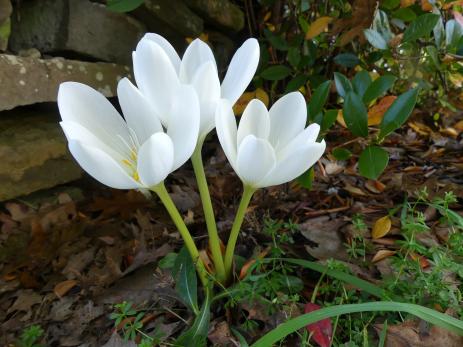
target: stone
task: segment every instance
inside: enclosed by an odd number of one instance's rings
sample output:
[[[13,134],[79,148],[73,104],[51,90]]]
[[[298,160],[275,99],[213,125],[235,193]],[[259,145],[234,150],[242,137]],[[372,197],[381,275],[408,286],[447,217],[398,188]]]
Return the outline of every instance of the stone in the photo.
[[[236,5],[227,0],[187,0],[186,3],[195,11],[200,14],[208,22],[226,30],[231,30],[234,32],[239,32],[244,28],[245,22],[244,12]]]
[[[42,189],[48,188],[75,180],[81,177],[81,170],[68,152],[67,145],[64,135],[59,125],[59,117],[57,112],[14,110],[0,116],[0,174],[0,201],[6,200]]]
[[[203,32],[204,28],[203,20],[196,14],[181,0],[145,0],[144,5],[134,11],[134,16],[142,19],[150,31],[156,32],[164,36],[169,37],[174,33],[184,38],[189,37],[196,38]]]
[[[8,110],[17,106],[34,104],[35,103],[56,101],[59,84],[65,81],[76,81],[89,85],[103,93],[106,97],[111,97],[116,95],[116,87],[118,80],[125,76],[130,76],[130,67],[118,65],[111,63],[91,63],[65,59],[61,58],[43,59],[38,59],[34,56],[28,57],[21,57],[4,54],[0,54],[0,96],[0,110]]]
[[[8,39],[10,35],[11,31],[11,23],[10,16],[12,12],[12,6],[10,0],[0,0],[0,51],[5,51],[7,47],[8,43]]]
[[[104,5],[84,0],[42,0],[22,2],[18,12],[12,15],[12,30],[10,38],[9,48],[16,53],[23,49],[35,48],[44,53],[59,53],[66,52],[85,57],[90,57],[96,60],[126,64],[131,64],[131,53],[146,30],[143,24],[126,14],[113,12],[107,9]]]

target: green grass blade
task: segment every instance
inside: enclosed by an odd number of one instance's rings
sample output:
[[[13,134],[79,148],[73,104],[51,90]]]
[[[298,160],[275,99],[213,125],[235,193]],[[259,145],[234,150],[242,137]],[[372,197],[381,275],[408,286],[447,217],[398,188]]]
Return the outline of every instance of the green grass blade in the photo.
[[[411,314],[428,322],[456,333],[463,336],[463,322],[453,317],[428,308],[413,304],[394,302],[384,302],[380,301],[378,302],[340,305],[325,308],[297,317],[279,325],[279,326],[262,337],[250,347],[270,347],[276,342],[284,338],[288,335],[308,325],[323,319],[345,314],[361,312],[405,312]]]

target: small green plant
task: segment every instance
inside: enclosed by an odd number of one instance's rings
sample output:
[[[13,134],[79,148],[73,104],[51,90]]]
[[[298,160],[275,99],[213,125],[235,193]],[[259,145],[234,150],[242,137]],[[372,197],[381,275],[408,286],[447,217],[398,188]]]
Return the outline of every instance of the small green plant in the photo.
[[[24,330],[21,335],[18,343],[20,347],[40,347],[45,346],[39,343],[40,339],[43,335],[44,334],[44,330],[38,325],[32,325]]]
[[[367,245],[364,235],[367,230],[367,227],[364,221],[362,216],[358,214],[355,214],[352,219],[353,230],[354,232],[349,242],[345,244],[349,257],[356,259],[360,257],[363,258],[363,261],[366,261],[366,257]]]

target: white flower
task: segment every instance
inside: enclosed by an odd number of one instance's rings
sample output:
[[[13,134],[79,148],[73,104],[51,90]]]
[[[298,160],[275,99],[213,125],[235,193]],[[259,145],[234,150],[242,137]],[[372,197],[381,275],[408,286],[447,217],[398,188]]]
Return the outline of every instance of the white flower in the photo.
[[[69,142],[69,150],[81,167],[97,180],[110,187],[122,189],[131,189],[150,188],[162,182],[170,172],[174,171],[189,159],[196,145],[199,128],[199,102],[193,87],[183,86],[171,91],[173,103],[166,126],[166,132],[153,111],[153,106],[128,79],[124,78],[118,83],[118,98],[124,115],[125,121],[109,101],[100,93],[88,86],[74,82],[67,82],[60,85],[58,96],[58,104],[62,120],[61,125]]]
[[[245,185],[256,188],[278,185],[295,179],[315,164],[324,152],[326,145],[324,141],[316,142],[320,127],[316,124],[312,124],[306,128],[307,110],[305,101],[301,93],[293,92],[279,99],[268,112],[265,106],[260,100],[254,99],[247,106],[242,116],[238,129],[231,105],[226,101],[221,101],[216,111],[216,130],[223,149],[232,167]]]
[[[194,40],[187,48],[181,59],[169,42],[161,36],[153,33],[148,33],[141,40],[133,53],[134,73],[138,88],[153,104],[154,109],[163,124],[167,123],[170,113],[170,109],[174,104],[174,92],[179,84],[190,84],[195,88],[200,102],[200,137],[207,135],[214,127],[215,109],[220,99],[226,99],[233,105],[245,90],[252,79],[257,68],[260,52],[257,40],[252,38],[244,42],[234,55],[229,65],[228,70],[221,85],[219,80],[216,62],[212,52],[208,45],[199,39]]]

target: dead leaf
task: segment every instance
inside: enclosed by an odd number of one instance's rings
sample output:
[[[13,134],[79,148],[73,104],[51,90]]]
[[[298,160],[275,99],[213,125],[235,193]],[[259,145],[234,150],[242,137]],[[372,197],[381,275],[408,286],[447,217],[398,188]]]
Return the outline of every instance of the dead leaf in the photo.
[[[384,237],[390,231],[392,223],[390,217],[388,216],[384,216],[384,217],[377,219],[373,227],[372,232],[371,234],[373,239],[378,239]]]
[[[384,250],[380,250],[373,256],[372,261],[374,263],[378,262],[395,254],[396,252],[391,250],[387,250],[383,249]]]
[[[429,12],[433,10],[433,6],[432,5],[429,1],[430,0],[421,0],[421,7],[423,11]]]
[[[329,24],[333,21],[333,17],[324,16],[315,20],[310,26],[306,34],[305,39],[309,40],[314,38],[323,32],[327,29]]]
[[[371,126],[379,125],[380,124],[385,113],[389,108],[395,100],[398,97],[391,95],[384,97],[378,101],[375,105],[370,108],[368,112],[368,125]]]
[[[380,194],[381,193],[385,190],[386,186],[381,182],[377,180],[369,180],[365,183],[365,187],[371,192],[376,194]]]
[[[403,7],[408,7],[412,5],[417,1],[415,0],[402,0],[400,1],[401,3],[400,7],[405,8]]]
[[[256,259],[254,258],[249,260],[243,265],[243,266],[240,271],[239,279],[241,280],[245,278],[250,267],[255,263]],[[262,259],[267,255],[271,248],[269,247],[266,248],[266,249],[259,253],[259,254],[257,257],[257,259]]]
[[[8,309],[7,313],[18,311],[28,312],[31,308],[33,306],[42,302],[42,295],[41,295],[34,291],[29,289],[25,289],[27,290],[22,290],[18,292],[18,296],[12,306]]]
[[[251,92],[247,92],[243,93],[233,107],[233,110],[235,115],[239,115],[243,113],[245,108],[252,99],[258,99],[264,103],[267,108],[269,104],[269,97],[267,93],[263,89],[259,88],[258,87],[255,91]]]
[[[61,298],[69,292],[78,282],[75,280],[66,280],[57,284],[54,288],[54,293],[58,296],[56,297]]]
[[[226,321],[221,321],[215,325],[211,331],[208,335],[208,338],[213,345],[216,346],[236,346],[234,345],[232,340],[232,336],[229,325]]]

